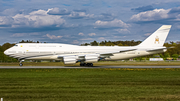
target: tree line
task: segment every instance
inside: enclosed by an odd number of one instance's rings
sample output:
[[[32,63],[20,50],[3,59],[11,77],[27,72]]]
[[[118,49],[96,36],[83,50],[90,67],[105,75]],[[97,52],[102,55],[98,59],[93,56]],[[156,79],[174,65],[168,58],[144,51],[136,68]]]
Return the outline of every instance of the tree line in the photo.
[[[141,43],[141,41],[133,41],[135,40],[127,41],[108,41],[104,40],[106,41],[102,41],[100,42],[94,41],[89,43],[81,44],[81,46],[89,46],[87,45],[96,46],[116,46],[114,45],[119,46],[133,46],[137,45]]]
[[[158,54],[142,57],[135,58],[135,60],[142,60],[154,57],[154,58],[156,57],[160,57],[164,59],[172,58],[175,59],[180,58],[180,41],[176,42],[170,41],[172,42],[165,43],[164,46],[167,47],[172,47],[174,48],[170,48],[164,53]],[[132,40],[130,41],[103,41],[99,42],[95,41],[88,43],[81,44],[81,46],[89,46],[87,45],[94,46],[133,46],[137,45],[141,43],[141,41],[136,41]],[[14,43],[12,44],[10,43],[6,43],[1,46],[0,44],[0,62],[18,62],[18,60],[11,57],[6,56],[4,53],[5,50],[15,45]],[[23,40],[18,43],[40,43],[39,41]],[[44,43],[46,43],[45,41]]]

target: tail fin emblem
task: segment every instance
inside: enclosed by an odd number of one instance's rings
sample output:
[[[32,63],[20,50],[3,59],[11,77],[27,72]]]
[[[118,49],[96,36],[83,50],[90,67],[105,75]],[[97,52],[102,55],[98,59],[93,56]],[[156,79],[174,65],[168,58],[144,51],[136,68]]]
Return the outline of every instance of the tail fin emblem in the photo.
[[[155,39],[155,44],[158,43],[159,45],[159,37],[157,35]]]

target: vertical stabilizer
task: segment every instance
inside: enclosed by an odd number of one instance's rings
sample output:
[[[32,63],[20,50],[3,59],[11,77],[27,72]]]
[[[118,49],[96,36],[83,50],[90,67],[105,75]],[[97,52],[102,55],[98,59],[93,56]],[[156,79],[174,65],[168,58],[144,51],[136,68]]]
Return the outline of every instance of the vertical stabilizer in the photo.
[[[162,47],[166,39],[171,27],[171,25],[162,25],[161,27],[152,34],[140,44],[137,46],[147,46],[152,47],[150,46],[155,47]]]

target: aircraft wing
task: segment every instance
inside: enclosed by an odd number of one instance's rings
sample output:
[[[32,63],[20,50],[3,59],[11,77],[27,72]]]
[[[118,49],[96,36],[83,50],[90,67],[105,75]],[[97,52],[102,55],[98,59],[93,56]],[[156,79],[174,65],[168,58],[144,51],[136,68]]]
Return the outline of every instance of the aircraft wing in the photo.
[[[101,53],[88,54],[74,55],[60,55],[56,58],[61,59],[64,61],[68,63],[69,62],[75,63],[76,60],[76,62],[79,61],[88,61],[86,60],[93,61],[98,61],[99,59],[110,58],[108,57],[113,56],[113,54],[121,53],[131,51],[137,50],[135,49],[128,49],[124,50],[116,51]]]

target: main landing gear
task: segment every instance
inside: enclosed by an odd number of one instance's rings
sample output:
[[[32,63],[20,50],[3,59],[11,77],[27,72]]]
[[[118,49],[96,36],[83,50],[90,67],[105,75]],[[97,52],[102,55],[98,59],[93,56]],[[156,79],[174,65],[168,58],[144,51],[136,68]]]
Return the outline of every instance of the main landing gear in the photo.
[[[80,63],[80,66],[84,66],[93,67],[93,63]]]

